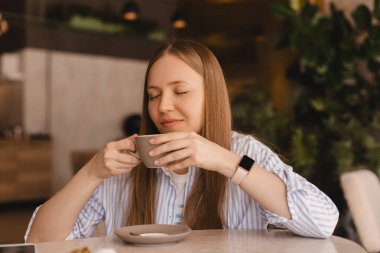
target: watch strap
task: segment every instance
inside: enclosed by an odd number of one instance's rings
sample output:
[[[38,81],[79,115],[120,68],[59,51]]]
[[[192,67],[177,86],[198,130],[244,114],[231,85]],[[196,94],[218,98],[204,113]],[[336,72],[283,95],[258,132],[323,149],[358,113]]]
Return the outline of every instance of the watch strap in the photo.
[[[253,159],[245,155],[244,155],[241,160],[239,164],[235,173],[231,179],[232,182],[238,185],[240,185],[240,184],[247,175],[255,162]]]
[[[235,173],[231,179],[231,181],[237,185],[241,185],[240,184],[248,173],[248,171],[240,167],[238,167]]]

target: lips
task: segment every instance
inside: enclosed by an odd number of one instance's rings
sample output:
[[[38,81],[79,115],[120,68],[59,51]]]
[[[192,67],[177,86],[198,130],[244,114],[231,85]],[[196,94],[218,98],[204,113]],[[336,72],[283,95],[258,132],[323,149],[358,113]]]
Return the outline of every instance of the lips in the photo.
[[[168,120],[163,120],[161,123],[162,126],[166,128],[169,128],[174,127],[180,124],[183,120],[175,119],[166,119]]]

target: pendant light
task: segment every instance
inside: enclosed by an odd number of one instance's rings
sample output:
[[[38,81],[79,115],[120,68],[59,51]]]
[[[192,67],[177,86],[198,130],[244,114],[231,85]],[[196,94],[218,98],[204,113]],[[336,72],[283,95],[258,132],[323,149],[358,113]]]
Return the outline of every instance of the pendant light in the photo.
[[[131,0],[126,2],[122,10],[122,15],[123,19],[129,21],[133,21],[138,19],[140,15],[139,7],[136,2]]]
[[[186,17],[184,13],[178,10],[176,11],[175,11],[171,18],[171,23],[173,27],[174,28],[179,30],[181,29],[185,29],[188,25],[188,23]]]
[[[7,32],[9,27],[8,26],[8,22],[4,19],[2,14],[0,12],[0,36],[6,33]]]

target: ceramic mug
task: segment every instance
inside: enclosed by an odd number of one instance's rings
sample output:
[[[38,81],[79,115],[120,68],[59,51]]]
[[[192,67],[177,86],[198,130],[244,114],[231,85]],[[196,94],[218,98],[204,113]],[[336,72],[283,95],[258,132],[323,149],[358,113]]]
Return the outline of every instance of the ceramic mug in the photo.
[[[136,153],[132,155],[134,155],[140,158],[144,164],[147,168],[158,168],[163,166],[156,166],[154,163],[155,160],[167,154],[165,153],[152,157],[149,154],[150,151],[162,144],[153,144],[149,143],[150,139],[156,136],[162,135],[164,134],[153,134],[151,135],[141,135],[137,136],[135,140],[136,142]]]

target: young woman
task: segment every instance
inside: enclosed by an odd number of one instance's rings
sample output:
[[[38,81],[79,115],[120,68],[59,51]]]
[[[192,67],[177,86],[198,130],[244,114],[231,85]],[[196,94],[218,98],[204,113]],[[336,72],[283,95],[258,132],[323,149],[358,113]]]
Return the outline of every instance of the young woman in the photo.
[[[193,229],[265,229],[268,224],[282,225],[299,235],[312,237],[325,238],[333,233],[339,214],[333,202],[316,187],[292,171],[291,167],[283,163],[276,154],[263,144],[251,136],[231,131],[231,114],[226,86],[222,70],[215,56],[206,47],[196,42],[183,40],[179,40],[160,48],[148,65],[145,79],[141,134],[164,133],[151,141],[160,145],[149,153],[153,157],[163,153],[169,153],[155,162],[161,169],[146,168],[133,156],[126,151],[135,151],[134,135],[122,140],[109,143],[92,158],[72,179],[63,189],[35,211],[25,237],[27,242],[37,242],[90,237],[98,223],[105,221],[106,235],[110,235],[121,226],[141,224],[185,224]]]

